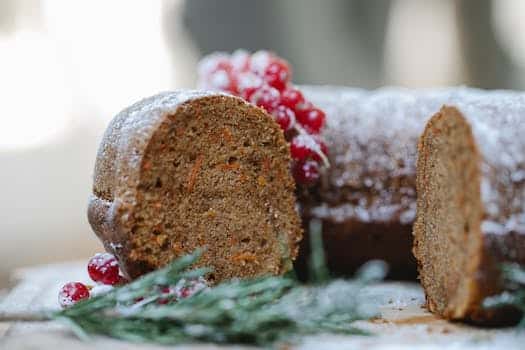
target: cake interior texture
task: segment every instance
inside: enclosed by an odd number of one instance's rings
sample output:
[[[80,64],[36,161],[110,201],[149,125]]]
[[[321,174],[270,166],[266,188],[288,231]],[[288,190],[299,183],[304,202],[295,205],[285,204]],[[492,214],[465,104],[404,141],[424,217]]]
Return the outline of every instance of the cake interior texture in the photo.
[[[414,228],[414,253],[418,261],[420,278],[427,297],[427,303],[430,310],[450,319],[462,319],[478,306],[479,296],[477,274],[483,259],[483,239],[481,229],[481,224],[483,209],[480,197],[480,169],[481,159],[469,125],[459,111],[452,107],[444,107],[428,124],[420,140],[417,168],[418,213]]]
[[[126,232],[124,247],[125,253],[120,255],[127,273],[131,278],[166,264],[176,258],[202,247],[205,252],[197,265],[210,267],[214,270],[208,276],[211,281],[250,276],[281,273],[291,268],[291,262],[297,253],[297,244],[301,237],[299,218],[295,209],[294,184],[289,168],[290,159],[287,145],[278,125],[263,111],[237,99],[221,96],[212,96],[189,101],[179,106],[175,112],[166,116],[157,127],[140,157],[139,183],[131,196],[129,187],[123,186],[111,195],[131,205],[131,211],[125,215],[131,216],[130,225],[119,230]]]

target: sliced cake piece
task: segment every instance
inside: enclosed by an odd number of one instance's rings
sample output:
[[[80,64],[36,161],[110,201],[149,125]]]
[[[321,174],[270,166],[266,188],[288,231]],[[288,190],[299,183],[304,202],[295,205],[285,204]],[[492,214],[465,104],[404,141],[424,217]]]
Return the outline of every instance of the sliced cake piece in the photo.
[[[89,204],[88,215],[90,224],[109,252],[116,255],[125,274],[132,278],[164,265],[173,259],[201,247],[207,249],[198,264],[214,268],[209,278],[216,281],[229,278],[282,273],[291,268],[291,262],[297,254],[298,243],[302,235],[299,218],[295,208],[294,183],[289,170],[290,158],[288,146],[277,123],[263,110],[231,96],[190,91],[181,91],[161,94],[143,100],[124,110],[113,119],[102,140],[95,167],[93,193]]]
[[[448,319],[468,320],[476,322],[499,322],[513,318],[517,314],[511,310],[488,311],[480,306],[485,297],[501,292],[500,264],[504,262],[525,262],[525,95],[511,92],[472,92],[456,95],[450,104],[457,107],[445,106],[430,119],[420,139],[418,151],[417,172],[417,215],[414,227],[414,254],[418,262],[420,279],[425,292],[429,310]]]

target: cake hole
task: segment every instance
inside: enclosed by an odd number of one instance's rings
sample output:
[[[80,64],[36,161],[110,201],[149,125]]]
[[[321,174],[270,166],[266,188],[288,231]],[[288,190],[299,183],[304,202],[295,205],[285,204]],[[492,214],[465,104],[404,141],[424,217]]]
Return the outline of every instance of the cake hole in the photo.
[[[252,240],[251,239],[250,237],[246,237],[242,239],[241,238],[241,243],[248,243]]]
[[[237,157],[232,157],[234,156],[230,157],[229,156],[228,163],[228,164],[232,164],[238,161]]]
[[[161,188],[162,186],[162,182],[160,178],[158,176],[155,183],[155,187],[157,188]]]
[[[260,247],[264,247],[266,246],[268,242],[267,239],[261,239],[260,243]]]

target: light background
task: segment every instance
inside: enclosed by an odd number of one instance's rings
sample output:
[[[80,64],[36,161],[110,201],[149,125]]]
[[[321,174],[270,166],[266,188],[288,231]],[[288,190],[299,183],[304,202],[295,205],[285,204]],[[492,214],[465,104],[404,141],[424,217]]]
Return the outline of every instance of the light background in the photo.
[[[69,259],[84,259],[102,249],[87,223],[86,209],[96,151],[105,126],[119,110],[141,98],[164,90],[194,86],[196,63],[201,55],[219,49],[230,51],[240,47],[253,50],[260,48],[272,49],[293,63],[296,82],[340,84],[372,88],[384,85],[399,85],[415,87],[465,84],[489,88],[523,88],[525,84],[525,1],[517,0],[351,0],[216,1],[208,0],[110,0],[71,1],[49,0],[0,0],[0,287],[7,285],[9,272],[18,267]]]

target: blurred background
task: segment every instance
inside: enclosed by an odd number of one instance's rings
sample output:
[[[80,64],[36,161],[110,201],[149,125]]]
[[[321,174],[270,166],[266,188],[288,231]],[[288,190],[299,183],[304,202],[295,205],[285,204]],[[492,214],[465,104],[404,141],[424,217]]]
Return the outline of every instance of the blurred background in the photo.
[[[99,141],[108,122],[119,110],[143,97],[165,90],[194,86],[197,62],[201,56],[216,50],[232,51],[238,48],[272,50],[293,63],[295,83],[338,84],[372,88],[388,85],[423,87],[464,84],[486,88],[525,89],[525,1],[521,0],[246,0],[114,0],[110,1],[0,0],[0,287],[7,285],[10,272],[17,267],[70,259],[84,259],[103,248],[90,230],[86,217],[87,198],[90,192],[93,166]]]

